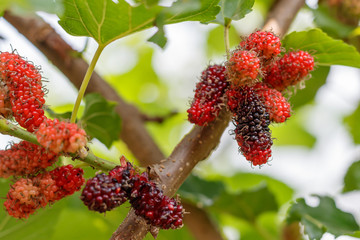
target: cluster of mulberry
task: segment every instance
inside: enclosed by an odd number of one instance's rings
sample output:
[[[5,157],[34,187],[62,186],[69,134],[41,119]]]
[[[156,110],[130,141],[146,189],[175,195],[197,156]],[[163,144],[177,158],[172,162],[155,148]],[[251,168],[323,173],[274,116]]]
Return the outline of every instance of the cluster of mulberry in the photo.
[[[60,154],[75,153],[87,144],[86,132],[75,124],[48,119],[44,114],[45,101],[41,75],[38,68],[15,53],[0,52],[0,114],[5,118],[14,120],[29,132],[35,133],[41,146],[25,141],[11,145],[9,149],[0,150],[0,177],[7,178],[13,176],[22,177],[14,183],[8,193],[4,205],[10,216],[18,218],[26,218],[39,208],[79,191],[84,182],[82,169],[74,168],[70,165],[57,168],[49,172],[45,170],[56,162]]]
[[[72,194],[80,189],[84,182],[83,174],[83,170],[79,168],[75,168],[71,165],[59,167],[51,171],[41,173],[31,178],[21,178],[12,185],[6,197],[4,205],[9,215],[18,218],[27,218],[36,211],[36,210],[63,198],[68,195]]]
[[[155,183],[151,181],[146,173],[138,174],[133,167],[123,156],[121,159],[121,165],[110,171],[108,175],[101,173],[92,178],[87,181],[80,198],[89,209],[100,213],[111,210],[119,206],[128,200],[134,209],[136,214],[143,217],[150,224],[163,229],[178,228],[182,226],[183,208],[179,201],[173,198],[169,198],[163,194],[162,190],[157,187]]]
[[[308,52],[302,51],[295,51],[280,55],[282,50],[280,39],[271,32],[258,31],[251,34],[240,43],[237,49],[231,52],[229,59],[225,63],[225,69],[222,73],[227,84],[223,84],[224,88],[219,89],[217,86],[211,89],[207,88],[204,90],[198,86],[204,84],[204,77],[201,78],[201,82],[197,84],[193,103],[188,111],[188,115],[189,121],[200,126],[206,125],[213,121],[219,113],[222,105],[226,105],[229,110],[233,113],[233,120],[235,127],[235,138],[243,155],[249,161],[255,166],[265,164],[271,156],[271,147],[273,143],[269,127],[270,123],[281,123],[291,116],[291,111],[290,104],[282,93],[290,86],[295,86],[301,84],[307,77],[314,67],[314,59]],[[202,106],[211,105],[215,99],[221,99],[217,103],[216,111],[212,108],[207,109],[194,107],[194,102],[200,101],[198,96],[208,96],[210,92],[213,97],[209,99],[202,97]],[[207,75],[207,80],[219,77],[215,74],[212,76]],[[212,116],[214,117],[205,119],[197,116],[205,116]],[[213,65],[207,68],[210,69],[215,67]],[[206,70],[204,72],[212,72]]]
[[[9,188],[4,205],[9,215],[19,219],[27,218],[37,210],[57,201],[80,190],[85,181],[83,177],[83,170],[69,165],[56,168],[50,171],[45,170],[53,165],[61,154],[68,154],[75,153],[84,148],[87,142],[86,132],[76,124],[63,121],[48,119],[44,113],[44,92],[42,88],[42,80],[38,68],[14,53],[2,52],[0,56],[0,114],[4,117],[9,119],[13,118],[26,130],[35,134],[37,139],[41,146],[25,141],[12,145],[9,149],[0,151],[0,177],[7,178],[12,176],[21,177]],[[182,206],[178,200],[167,197],[145,173],[137,174],[132,165],[122,156],[120,166],[116,167],[107,174],[102,173],[87,181],[86,185],[81,194],[81,199],[89,209],[100,213],[109,211],[129,200],[137,215],[144,217],[149,224],[165,229],[182,227],[183,210]],[[224,102],[223,96],[228,84],[225,77],[225,66],[214,66],[203,73],[203,82],[198,85],[198,101],[194,102],[194,109],[208,109],[206,114],[197,115],[197,110],[193,111],[194,119],[200,119],[199,124],[215,119],[220,110],[219,104]]]
[[[74,153],[86,145],[87,140],[85,131],[79,128],[76,124],[72,124],[56,120],[47,119],[44,113],[44,106],[45,102],[42,84],[42,78],[38,68],[15,53],[0,52],[0,61],[0,113],[5,117],[9,117],[13,116],[20,125],[30,132],[35,132],[39,142],[45,149],[57,153],[63,152],[66,153]]]

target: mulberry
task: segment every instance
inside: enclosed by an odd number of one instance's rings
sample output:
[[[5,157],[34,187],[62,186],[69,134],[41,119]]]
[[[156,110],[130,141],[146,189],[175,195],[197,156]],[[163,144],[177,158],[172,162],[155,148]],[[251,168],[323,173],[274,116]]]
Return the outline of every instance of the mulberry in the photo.
[[[9,97],[14,118],[19,124],[30,132],[34,132],[38,128],[45,118],[43,107],[45,102],[44,97],[44,93],[42,89],[42,85],[41,76],[38,70],[34,65],[23,59],[19,55],[7,52],[2,52],[0,55],[0,63],[1,79],[6,85],[9,91]]]
[[[271,59],[276,56],[281,52],[281,42],[279,37],[275,36],[272,32],[261,31],[257,31],[255,32],[250,34],[245,40],[240,43],[240,47],[247,50],[251,50],[257,52],[259,56],[264,58],[265,59]]]
[[[145,218],[149,224],[163,229],[167,229],[171,228],[173,229],[180,228],[183,223],[183,208],[180,202],[163,194],[162,190],[156,187],[155,183],[149,180],[147,174],[146,173],[134,176],[130,182],[132,186],[131,190],[129,193],[129,200],[131,204],[134,209],[136,214]]]
[[[258,76],[260,72],[260,60],[257,56],[255,52],[245,50],[237,49],[232,53],[230,58],[226,64],[228,77],[232,84],[236,86],[252,85]]]
[[[253,89],[248,87],[240,88],[240,96],[238,108],[236,109],[235,122],[236,127],[235,132],[235,139],[237,140],[240,150],[248,161],[251,161],[254,166],[265,164],[271,156],[271,151],[272,141],[269,126],[270,123],[269,116],[263,103]]]
[[[203,126],[212,121],[217,117],[224,102],[223,96],[228,86],[228,83],[225,74],[225,67],[218,65],[212,65],[202,72],[201,80],[197,83],[195,93],[194,99],[192,103],[190,108],[187,110],[188,114],[188,120],[192,123]]]
[[[255,84],[254,89],[261,100],[264,104],[266,110],[269,114],[270,121],[272,121],[278,123],[284,122],[285,120],[291,116],[291,110],[289,102],[286,99],[281,93],[275,89],[270,88],[265,85],[266,84],[260,83],[256,85]]]
[[[279,91],[283,91],[285,89],[289,86],[298,84],[300,82],[313,70],[314,66],[314,59],[308,52],[302,51],[295,52],[290,52],[286,54],[281,58],[266,67],[265,71],[265,75],[264,82],[273,88]]]
[[[79,150],[86,145],[87,141],[86,136],[86,132],[73,123],[64,122],[57,120],[46,119],[40,126],[36,134],[37,139],[42,146],[56,153],[64,152],[67,153],[74,153]]]
[[[124,203],[127,199],[126,192],[122,189],[122,185],[113,177],[103,173],[97,175],[93,178],[88,180],[84,188],[80,198],[89,209],[95,211],[102,213],[102,212],[109,211],[119,206]]]
[[[57,161],[57,156],[55,153],[47,151],[42,147],[26,141],[22,141],[19,143],[13,144],[10,149],[4,150],[0,150],[0,177],[7,178],[11,176],[21,176],[29,174],[34,174],[50,166]]]

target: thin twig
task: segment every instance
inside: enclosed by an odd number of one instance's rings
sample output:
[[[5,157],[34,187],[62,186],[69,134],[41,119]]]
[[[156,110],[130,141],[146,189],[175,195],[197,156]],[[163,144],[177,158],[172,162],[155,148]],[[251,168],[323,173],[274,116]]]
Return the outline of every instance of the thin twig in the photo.
[[[0,133],[7,135],[14,136],[26,141],[39,145],[40,145],[35,135],[25,130],[20,127],[15,125],[9,121],[2,117],[0,117]],[[96,168],[101,170],[108,171],[112,169],[117,165],[114,163],[98,157],[93,154],[89,152],[88,152],[85,157],[81,158],[78,154],[67,154],[74,158],[87,163],[92,166]]]
[[[141,114],[141,116],[144,122],[151,122],[162,123],[166,120],[178,114],[178,112],[177,111],[173,111],[164,116],[150,116],[145,114]]]

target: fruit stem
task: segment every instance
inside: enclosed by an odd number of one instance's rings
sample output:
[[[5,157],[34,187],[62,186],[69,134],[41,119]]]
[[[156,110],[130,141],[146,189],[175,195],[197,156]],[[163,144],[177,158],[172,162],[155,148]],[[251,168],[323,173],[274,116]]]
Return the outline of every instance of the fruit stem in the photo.
[[[117,164],[113,162],[108,161],[104,159],[100,158],[89,152],[87,156],[84,158],[79,160],[89,164],[90,165],[97,168],[98,169],[106,171],[112,170],[113,168],[117,166]]]
[[[225,49],[227,57],[228,61],[230,57],[230,47],[229,34],[229,30],[231,26],[231,19],[225,19],[224,30],[224,37]]]
[[[20,127],[13,124],[11,122],[0,116],[0,133],[20,138],[21,139],[41,146],[37,140],[36,136],[32,133],[29,132],[25,130]],[[106,171],[113,169],[113,168],[118,165],[114,163],[98,157],[91,153],[92,152],[87,152],[87,155],[81,158],[77,153],[73,154],[67,154],[65,155],[73,157],[73,159],[77,159],[90,165],[98,169]]]
[[[80,104],[83,97],[85,93],[87,87],[91,78],[91,76],[95,68],[95,66],[99,58],[99,57],[103,50],[106,45],[99,45],[93,57],[85,75],[80,88],[79,91],[73,110],[70,121],[71,123],[75,123]]]
[[[39,145],[39,144],[35,135],[13,124],[6,120],[5,118],[1,117],[0,118],[0,133],[7,135],[14,136],[32,143]]]

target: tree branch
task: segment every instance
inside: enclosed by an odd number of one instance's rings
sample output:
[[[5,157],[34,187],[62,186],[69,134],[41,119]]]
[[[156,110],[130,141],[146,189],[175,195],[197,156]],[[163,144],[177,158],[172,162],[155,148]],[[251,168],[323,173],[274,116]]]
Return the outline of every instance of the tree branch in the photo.
[[[297,13],[305,3],[305,0],[279,0],[277,1],[276,1],[269,13],[265,24],[263,28],[265,30],[271,30],[277,34],[281,37],[286,33]]]
[[[56,33],[54,29],[40,18],[36,16],[16,16],[7,11],[3,17],[11,24],[43,53],[75,86],[79,88],[89,65],[81,58],[75,56],[79,56],[75,50],[62,39],[60,35]],[[87,93],[94,92],[100,93],[107,99],[118,103],[116,110],[122,119],[122,130],[120,136],[125,143],[142,165],[146,166],[157,163],[161,159],[165,158],[163,154],[146,129],[143,123],[142,116],[136,107],[124,101],[110,85],[105,81],[95,72],[94,72],[91,78],[90,83],[87,89]]]
[[[209,156],[212,151],[217,145],[223,132],[229,123],[230,117],[230,113],[224,109],[215,121],[204,127],[195,126],[181,141],[175,148],[170,156],[165,160],[163,164],[155,164],[152,169],[158,176],[158,181],[163,188],[166,195],[173,196],[191,172],[198,162]],[[282,35],[286,32],[296,14],[304,3],[304,0],[281,0],[276,2],[269,14],[268,20],[262,30],[272,30],[275,34]],[[141,218],[136,216],[132,209],[123,222],[114,233],[111,240],[140,240],[145,237],[149,228]]]
[[[208,215],[206,211],[200,208],[196,207],[192,204],[186,203],[188,202],[183,202],[183,207],[187,210],[185,211],[190,212],[190,214],[186,214],[184,215],[184,219],[187,224],[186,223],[187,228],[191,231],[195,238],[196,239],[217,240],[222,238],[221,234],[220,234],[218,229],[214,228],[209,228],[210,225],[217,226],[211,220]],[[198,217],[196,218],[192,217],[195,213]]]

